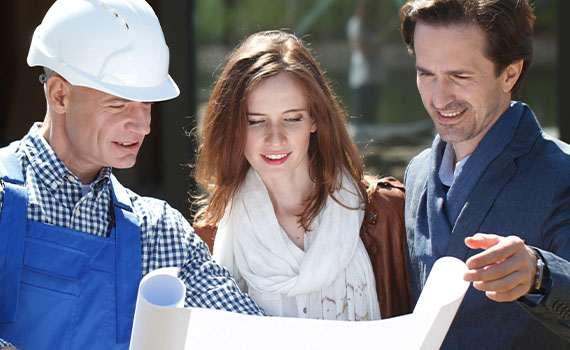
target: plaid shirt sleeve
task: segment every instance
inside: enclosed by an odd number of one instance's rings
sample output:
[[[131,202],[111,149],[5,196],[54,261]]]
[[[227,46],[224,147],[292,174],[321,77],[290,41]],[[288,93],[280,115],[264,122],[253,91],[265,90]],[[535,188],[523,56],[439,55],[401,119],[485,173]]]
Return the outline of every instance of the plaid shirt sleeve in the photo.
[[[263,311],[245,294],[240,291],[226,269],[214,263],[205,244],[199,239],[186,219],[176,210],[163,201],[157,199],[142,197],[128,190],[135,214],[139,219],[141,234],[143,276],[155,269],[163,267],[177,267],[181,269],[180,276],[187,288],[186,306],[213,308],[242,313],[264,315]],[[38,132],[36,124],[22,140],[16,153],[20,159],[29,196],[33,196],[34,202],[28,201],[28,220],[41,222],[72,229],[99,236],[106,236],[110,230],[110,168],[104,168],[92,184],[87,196],[82,196],[81,181],[72,175]],[[5,191],[2,181],[0,181],[0,215],[2,210]],[[0,338],[0,349],[12,345]],[[56,186],[43,186],[47,182]]]
[[[14,346],[13,345],[0,338],[0,349],[6,348],[10,348]]]
[[[176,266],[180,268],[179,276],[186,285],[187,293],[185,303],[187,307],[196,307],[211,308],[247,314],[265,315],[264,311],[250,299],[248,295],[241,292],[227,270],[213,261],[207,246],[195,233],[188,221],[176,210],[169,206],[166,202],[152,198],[135,196],[133,192],[132,200],[141,224],[143,275],[157,268]]]
[[[265,315],[264,311],[250,299],[248,295],[241,292],[227,270],[213,261],[206,244],[197,236],[188,221],[178,211],[171,207],[164,201],[152,198],[140,196],[129,190],[135,213],[141,222],[142,258],[143,275],[157,268],[175,266],[180,268],[180,277],[187,287],[186,306],[212,308],[247,314]],[[0,184],[0,214],[4,198],[4,188]],[[9,344],[0,339],[0,348]]]

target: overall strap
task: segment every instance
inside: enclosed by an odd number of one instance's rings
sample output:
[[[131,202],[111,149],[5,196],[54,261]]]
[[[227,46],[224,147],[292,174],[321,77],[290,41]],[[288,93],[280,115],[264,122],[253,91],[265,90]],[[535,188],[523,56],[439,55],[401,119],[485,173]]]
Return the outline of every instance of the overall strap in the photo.
[[[129,196],[126,190],[119,182],[114,175],[111,174],[111,178],[113,207],[116,222],[115,226],[116,248],[115,246],[116,280],[116,299],[117,341],[119,343],[128,342],[130,339],[139,283],[142,277],[142,266],[140,226],[137,218],[132,209],[132,204]]]
[[[14,322],[17,310],[25,239],[27,223],[27,191],[24,185],[23,173],[18,159],[15,153],[17,141],[8,146],[0,149],[0,175],[4,189],[4,196],[0,218],[0,322]]]

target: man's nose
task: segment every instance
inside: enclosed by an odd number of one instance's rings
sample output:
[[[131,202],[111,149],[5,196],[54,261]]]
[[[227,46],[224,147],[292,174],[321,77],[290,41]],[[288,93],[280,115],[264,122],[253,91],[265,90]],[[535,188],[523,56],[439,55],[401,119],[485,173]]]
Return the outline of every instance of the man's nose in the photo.
[[[434,84],[434,89],[433,93],[432,102],[433,106],[438,109],[443,109],[455,100],[454,92],[450,85],[450,82],[445,79],[438,79]]]
[[[128,130],[136,133],[142,135],[148,135],[151,130],[150,126],[151,122],[151,108],[150,104],[146,103],[137,103],[132,106],[129,112],[130,116],[126,126]]]

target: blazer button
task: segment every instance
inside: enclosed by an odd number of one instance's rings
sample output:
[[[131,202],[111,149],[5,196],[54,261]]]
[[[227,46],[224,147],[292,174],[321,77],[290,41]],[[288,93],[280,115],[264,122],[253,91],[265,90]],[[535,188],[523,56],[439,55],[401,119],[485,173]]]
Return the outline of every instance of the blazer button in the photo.
[[[556,313],[560,314],[564,306],[561,301],[557,300],[553,305],[553,309]]]
[[[565,320],[568,320],[566,319],[570,318],[570,309],[567,307],[565,307],[561,313],[562,318]]]

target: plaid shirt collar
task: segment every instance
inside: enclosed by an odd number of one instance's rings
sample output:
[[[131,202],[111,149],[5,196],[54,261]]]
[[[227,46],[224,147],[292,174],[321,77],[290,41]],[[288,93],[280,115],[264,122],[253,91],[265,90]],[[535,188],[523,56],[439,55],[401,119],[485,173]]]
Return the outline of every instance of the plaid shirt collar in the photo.
[[[80,186],[81,184],[80,180],[70,171],[56,154],[51,147],[39,132],[40,123],[35,123],[32,127],[29,132],[21,141],[20,148],[26,155],[34,171],[45,186],[55,192],[62,185],[65,180],[75,183]],[[102,189],[110,182],[111,167],[103,167],[91,185],[91,189],[96,191]]]

